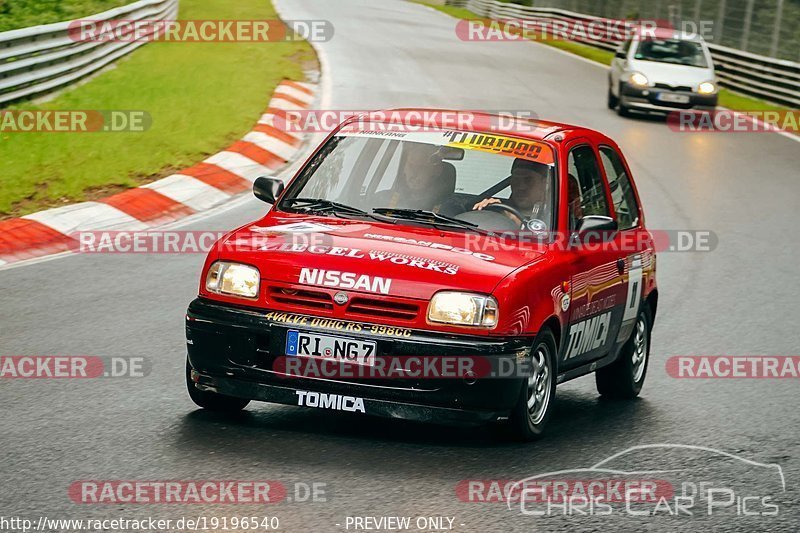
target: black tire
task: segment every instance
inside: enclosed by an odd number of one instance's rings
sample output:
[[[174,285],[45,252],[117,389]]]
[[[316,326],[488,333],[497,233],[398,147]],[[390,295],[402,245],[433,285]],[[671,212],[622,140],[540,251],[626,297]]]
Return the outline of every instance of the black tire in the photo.
[[[595,374],[597,390],[603,396],[615,399],[632,399],[638,396],[642,388],[646,375],[649,359],[651,324],[649,309],[646,304],[641,307],[630,338],[621,349],[618,359],[610,365],[597,370]]]
[[[555,396],[557,376],[556,361],[557,349],[554,334],[545,327],[537,336],[532,348],[530,359],[531,364],[529,370],[532,374],[528,379],[524,380],[520,385],[519,397],[511,415],[511,427],[515,438],[524,441],[532,441],[541,437],[552,412]],[[529,398],[538,391],[543,394],[531,408],[529,405]],[[538,374],[532,375],[538,369]]]
[[[619,100],[613,93],[610,85],[609,84],[607,99],[607,105],[609,109],[614,110],[617,106],[619,102]]]
[[[619,96],[617,99],[618,106],[617,107],[617,112],[620,117],[627,117],[631,116],[630,109],[623,104],[622,98],[623,92],[622,85],[620,85],[619,90]]]
[[[234,412],[242,410],[249,404],[250,400],[227,396],[211,392],[198,390],[191,380],[191,367],[187,359],[186,366],[186,384],[189,395],[195,404],[202,408],[213,411],[226,412]]]

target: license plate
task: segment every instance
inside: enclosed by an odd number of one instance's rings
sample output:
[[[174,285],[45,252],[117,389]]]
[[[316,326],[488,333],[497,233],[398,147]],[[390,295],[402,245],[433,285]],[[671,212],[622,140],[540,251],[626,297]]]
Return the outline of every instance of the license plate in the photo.
[[[669,93],[659,93],[656,98],[661,101],[675,103],[680,103],[684,104],[689,103],[690,99],[688,95],[677,94]]]
[[[375,366],[376,345],[375,341],[364,341],[341,337],[306,333],[290,329],[287,333],[285,351],[287,356],[293,356],[318,358],[366,366]]]

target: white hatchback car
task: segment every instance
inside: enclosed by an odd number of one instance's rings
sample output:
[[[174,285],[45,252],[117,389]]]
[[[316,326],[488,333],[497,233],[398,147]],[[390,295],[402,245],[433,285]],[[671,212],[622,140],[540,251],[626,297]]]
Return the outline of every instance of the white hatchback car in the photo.
[[[718,101],[718,83],[709,49],[702,37],[698,35],[689,35],[667,29],[658,28],[638,33],[622,44],[616,53],[609,72],[608,107],[617,110],[620,116],[627,116],[630,110],[667,113],[676,110],[714,110]]]

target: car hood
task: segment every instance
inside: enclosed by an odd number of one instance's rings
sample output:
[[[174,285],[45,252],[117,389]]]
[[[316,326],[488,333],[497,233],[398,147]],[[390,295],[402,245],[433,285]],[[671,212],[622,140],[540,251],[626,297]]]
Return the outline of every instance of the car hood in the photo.
[[[440,231],[433,228],[356,220],[301,216],[280,212],[236,230],[217,244],[218,258],[250,264],[259,267],[262,279],[294,284],[302,284],[427,300],[438,290],[451,289],[490,293],[501,280],[516,269],[542,256],[544,252],[541,246],[529,243],[521,247],[509,238],[503,241],[471,232]]]
[[[715,80],[715,76],[713,68],[702,68],[651,61],[631,60],[629,69],[644,74],[651,83],[663,83],[674,87],[681,86],[688,86],[696,89],[702,82]]]

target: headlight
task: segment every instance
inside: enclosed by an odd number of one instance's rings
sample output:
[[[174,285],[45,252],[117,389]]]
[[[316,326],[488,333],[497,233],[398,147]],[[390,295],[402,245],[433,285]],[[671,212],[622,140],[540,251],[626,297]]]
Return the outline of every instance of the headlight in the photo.
[[[484,327],[493,327],[497,324],[498,316],[498,303],[493,297],[467,293],[448,291],[436,293],[429,304],[428,313],[428,321],[433,322],[467,326]]]
[[[210,267],[206,280],[206,289],[211,292],[239,297],[254,299],[258,297],[260,276],[258,269],[243,264],[223,262],[216,262]]]
[[[629,79],[630,83],[637,86],[645,87],[649,85],[649,81],[647,77],[643,74],[638,72],[633,72]]]
[[[698,93],[703,94],[713,94],[717,89],[716,85],[712,82],[708,81],[700,84],[698,88]]]

